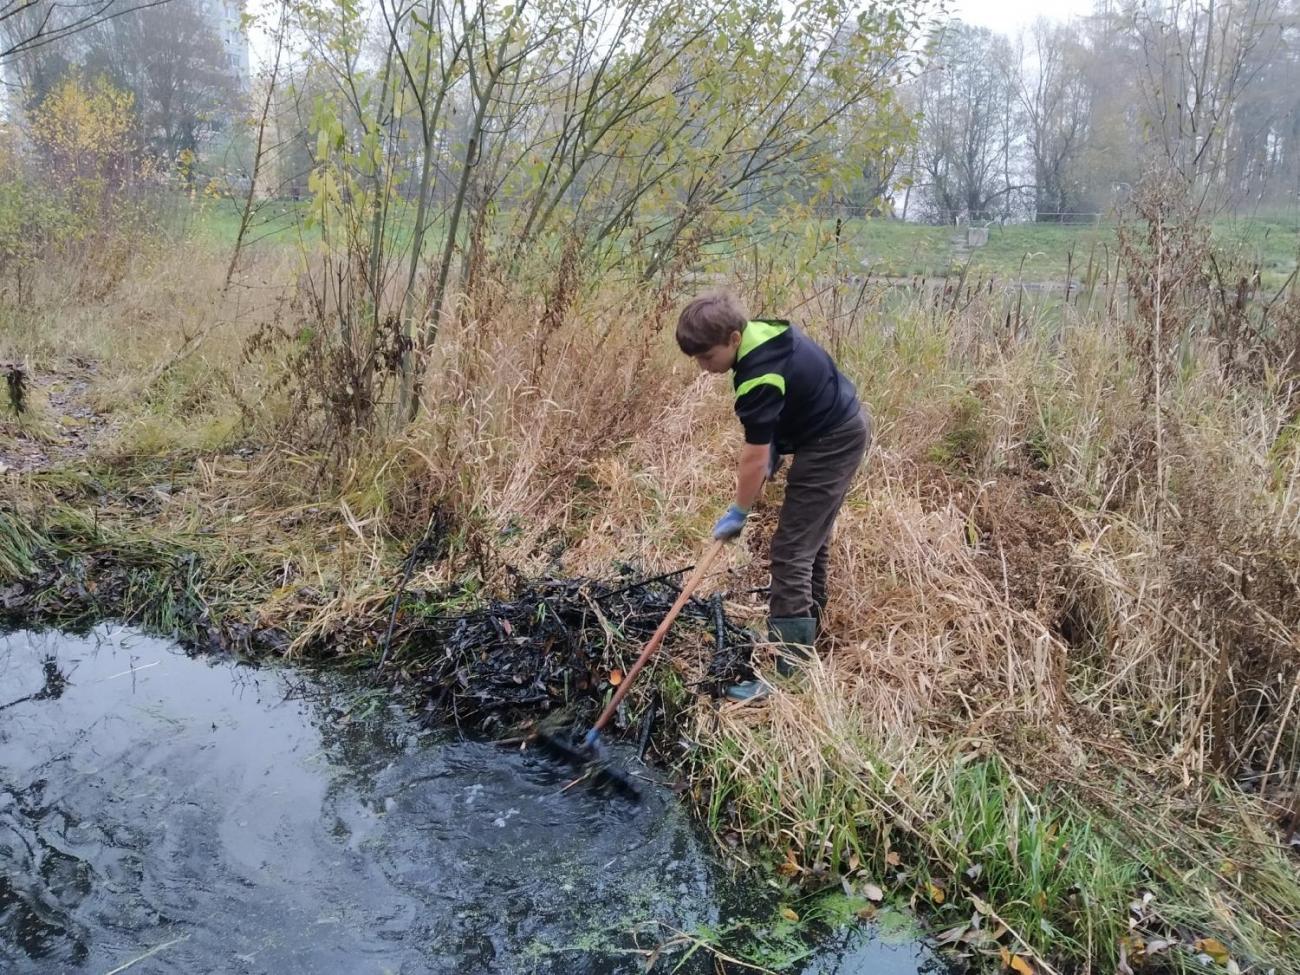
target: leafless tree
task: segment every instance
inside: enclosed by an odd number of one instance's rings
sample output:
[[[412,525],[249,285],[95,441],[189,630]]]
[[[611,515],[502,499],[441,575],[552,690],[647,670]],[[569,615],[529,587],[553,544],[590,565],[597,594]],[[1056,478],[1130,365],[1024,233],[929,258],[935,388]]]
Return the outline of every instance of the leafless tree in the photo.
[[[0,65],[5,65],[23,55],[70,37],[90,28],[139,11],[164,4],[170,0],[0,0]]]
[[[281,73],[282,64],[285,59],[289,18],[288,0],[282,0],[276,22],[269,32],[272,48],[270,63],[261,80],[262,88],[261,108],[255,126],[255,140],[246,190],[240,213],[240,220],[222,288],[228,290],[239,264],[241,253],[254,219],[257,197],[268,159],[272,152],[271,135],[274,125],[274,110]]]
[[[228,127],[239,110],[242,93],[236,68],[231,64],[215,26],[196,3],[186,0],[98,25],[84,32],[82,66],[90,76],[107,75],[120,87],[133,93],[145,145],[158,155],[173,160],[183,151],[197,154],[211,133]]]
[[[1007,213],[1014,194],[1027,186],[1018,177],[1012,160],[1018,137],[1012,108],[1016,95],[1009,41],[986,29],[958,23],[948,30],[929,69],[919,81],[921,124],[917,163],[926,182],[928,204],[935,217],[946,222],[956,219],[989,220]]]
[[[1017,77],[1020,103],[1024,114],[1025,139],[1033,162],[1035,212],[1038,220],[1059,221],[1080,208],[1084,180],[1078,171],[1081,155],[1089,133],[1089,117],[1092,101],[1083,61],[1086,55],[1075,39],[1075,28],[1040,20],[1031,27],[1029,50],[1022,49]]]
[[[1260,76],[1281,39],[1271,27],[1281,16],[1281,0],[1166,0],[1160,3],[1146,2],[1133,8],[1130,19],[1141,50],[1140,75],[1147,113],[1165,160],[1205,196],[1221,186],[1230,149],[1232,115],[1243,95]]]

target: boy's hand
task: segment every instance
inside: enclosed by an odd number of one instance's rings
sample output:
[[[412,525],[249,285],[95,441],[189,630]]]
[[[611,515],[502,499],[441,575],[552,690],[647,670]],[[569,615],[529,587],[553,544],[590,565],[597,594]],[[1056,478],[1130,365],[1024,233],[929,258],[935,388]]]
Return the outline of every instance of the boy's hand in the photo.
[[[730,541],[738,537],[742,532],[747,516],[747,511],[733,503],[715,525],[713,531],[714,540],[725,541]]]

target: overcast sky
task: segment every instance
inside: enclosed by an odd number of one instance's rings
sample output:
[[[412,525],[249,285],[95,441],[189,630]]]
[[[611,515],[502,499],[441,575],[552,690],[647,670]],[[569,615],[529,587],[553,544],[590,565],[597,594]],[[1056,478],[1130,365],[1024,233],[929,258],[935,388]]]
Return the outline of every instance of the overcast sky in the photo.
[[[1096,0],[949,0],[951,16],[1013,37],[1039,17],[1060,21],[1090,13]],[[252,62],[254,71],[259,70],[269,53],[269,45],[262,31],[254,30],[250,32]],[[265,18],[270,6],[265,0],[248,0],[247,8]]]
[[[952,0],[952,15],[970,23],[990,28],[1000,33],[1013,35],[1040,16],[1052,20],[1065,20],[1090,13],[1094,5],[1094,0],[986,0]]]

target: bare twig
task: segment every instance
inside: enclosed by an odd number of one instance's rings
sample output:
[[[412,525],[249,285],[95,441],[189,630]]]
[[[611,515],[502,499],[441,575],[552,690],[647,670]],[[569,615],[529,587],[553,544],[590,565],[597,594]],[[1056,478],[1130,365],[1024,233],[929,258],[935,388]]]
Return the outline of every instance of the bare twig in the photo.
[[[105,973],[105,975],[116,975],[153,956],[172,946],[188,940],[190,936],[187,934],[158,945],[135,958]]]

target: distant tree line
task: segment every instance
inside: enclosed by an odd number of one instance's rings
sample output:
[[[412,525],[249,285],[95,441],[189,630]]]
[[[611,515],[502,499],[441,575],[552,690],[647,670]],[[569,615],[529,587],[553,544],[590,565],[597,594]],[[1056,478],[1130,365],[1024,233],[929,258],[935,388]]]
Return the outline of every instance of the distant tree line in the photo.
[[[137,144],[142,152],[171,161],[186,160],[192,164],[219,133],[231,134],[244,115],[239,74],[224,46],[217,27],[215,2],[195,0],[103,0],[90,4],[62,4],[45,0],[14,0],[12,16],[0,18],[0,60],[13,102],[24,112],[39,106],[66,79],[75,74],[90,83],[107,82],[132,97]],[[79,21],[68,11],[83,11]]]
[[[1300,3],[1295,0],[1104,0],[1092,15],[1066,23],[1040,21],[1018,38],[960,23],[949,24],[935,39],[926,67],[908,87],[905,101],[921,120],[914,150],[897,172],[912,187],[897,194],[894,211],[939,222],[1027,219],[1058,221],[1088,219],[1122,201],[1154,161],[1179,173],[1212,205],[1232,209],[1295,207],[1300,189]]]
[[[167,3],[171,0],[0,0],[0,68],[6,67],[38,50],[73,37],[82,32],[120,17]]]
[[[714,161],[730,191],[711,205],[758,213],[795,202],[936,222],[1094,219],[1124,200],[1153,161],[1177,170],[1214,206],[1240,210],[1293,207],[1300,193],[1300,0],[1100,0],[1094,14],[1066,23],[1040,21],[1015,38],[954,21],[939,26],[927,5],[912,5],[904,22],[894,4],[881,13],[833,3],[815,50],[791,77],[811,118],[822,108],[828,124],[812,126],[808,140],[744,155],[736,145]],[[701,25],[699,36],[673,42],[715,45],[675,85],[717,98],[720,89],[750,83],[743,73],[768,55],[745,52],[755,24],[765,17],[789,24],[811,17],[812,4],[738,3],[714,7],[705,3],[535,4],[509,22],[546,42],[524,50],[507,75],[492,74],[483,119],[465,46],[493,17],[492,5],[377,1],[332,7],[305,0],[283,0],[278,31],[277,91],[243,91],[215,25],[213,0],[107,0],[85,7],[27,0],[0,7],[0,69],[22,107],[38,105],[70,73],[108,81],[133,96],[139,150],[167,160],[221,160],[235,175],[260,171],[264,194],[306,197],[308,175],[320,165],[319,102],[339,106],[349,141],[374,132],[377,101],[389,146],[406,153],[387,189],[441,208],[453,207],[464,160],[480,164],[481,139],[466,153],[479,124],[507,128],[495,143],[506,156],[515,137],[558,140],[554,157],[513,151],[545,161],[540,177],[571,167],[554,201],[532,205],[528,234],[576,201],[595,206],[597,189],[607,193],[611,229],[624,216],[610,158],[566,129],[601,118],[624,94],[602,89],[628,52],[670,16]],[[588,86],[608,104],[568,105],[551,92],[555,76],[527,73],[540,56],[572,61],[569,97]],[[501,118],[494,117],[501,85],[516,74],[534,87]],[[851,75],[896,96],[844,103],[844,81]],[[914,36],[929,23],[931,42],[902,52],[894,34]],[[257,134],[244,125],[250,104],[265,106]],[[635,196],[647,172],[620,167]],[[613,115],[619,131],[645,119]],[[701,130],[686,127],[672,139],[701,139]],[[818,142],[817,167],[800,165]],[[517,191],[517,172],[502,188],[506,197]],[[632,66],[656,63],[644,51]]]

